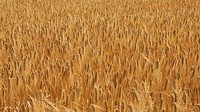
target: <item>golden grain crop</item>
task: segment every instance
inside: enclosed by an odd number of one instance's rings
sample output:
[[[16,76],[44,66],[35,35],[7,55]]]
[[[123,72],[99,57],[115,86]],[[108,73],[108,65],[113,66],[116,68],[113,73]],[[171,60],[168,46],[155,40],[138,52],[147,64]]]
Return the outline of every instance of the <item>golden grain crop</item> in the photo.
[[[0,0],[0,111],[3,112],[195,112],[200,111],[200,0]]]

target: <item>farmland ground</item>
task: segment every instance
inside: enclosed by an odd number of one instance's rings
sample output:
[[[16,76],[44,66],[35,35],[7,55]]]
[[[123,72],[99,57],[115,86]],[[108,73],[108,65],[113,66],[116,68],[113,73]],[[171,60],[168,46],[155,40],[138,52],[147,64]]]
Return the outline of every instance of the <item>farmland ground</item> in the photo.
[[[0,0],[0,111],[3,112],[105,112],[194,112],[200,111],[200,0]]]

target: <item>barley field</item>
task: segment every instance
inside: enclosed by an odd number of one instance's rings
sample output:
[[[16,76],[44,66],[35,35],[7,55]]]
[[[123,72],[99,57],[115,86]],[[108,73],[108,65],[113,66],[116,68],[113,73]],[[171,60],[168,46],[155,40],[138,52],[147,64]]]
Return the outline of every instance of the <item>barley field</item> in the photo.
[[[0,0],[0,112],[199,112],[200,110],[200,0]]]

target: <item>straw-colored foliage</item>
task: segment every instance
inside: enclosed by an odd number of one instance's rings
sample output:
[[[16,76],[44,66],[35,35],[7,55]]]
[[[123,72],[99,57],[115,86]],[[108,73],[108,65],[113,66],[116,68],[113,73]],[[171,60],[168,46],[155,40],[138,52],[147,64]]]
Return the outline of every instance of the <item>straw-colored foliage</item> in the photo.
[[[0,111],[3,112],[151,112],[196,112],[200,110],[200,0],[0,0]]]

